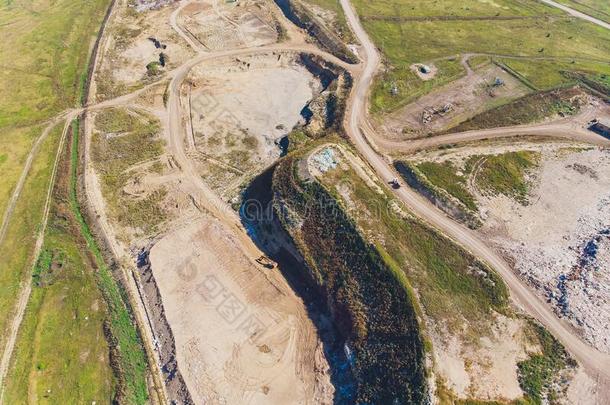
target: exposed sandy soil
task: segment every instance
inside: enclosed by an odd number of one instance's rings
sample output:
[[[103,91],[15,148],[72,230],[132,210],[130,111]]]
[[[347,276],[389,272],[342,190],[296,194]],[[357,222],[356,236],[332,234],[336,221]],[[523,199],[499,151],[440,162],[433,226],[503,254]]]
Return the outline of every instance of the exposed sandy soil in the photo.
[[[218,222],[208,219],[201,219],[169,234],[152,248],[150,258],[154,275],[162,295],[167,318],[174,332],[179,364],[195,403],[226,404],[305,404],[332,403],[333,388],[325,371],[329,369],[321,353],[322,348],[303,306],[278,273],[262,269],[242,254],[236,241]]]
[[[189,36],[209,50],[223,50],[235,48],[262,46],[276,42],[278,38],[278,34],[276,26],[276,20],[272,10],[274,6],[270,1],[254,1],[250,0],[231,3],[227,2],[215,1],[192,3],[183,9],[180,17],[183,21],[183,26]]]
[[[295,60],[296,56],[291,54],[271,54],[220,61],[212,65],[206,64],[195,67],[189,76],[190,86],[183,102],[190,107],[191,127],[201,171],[206,181],[226,198],[232,198],[243,181],[260,171],[280,157],[281,151],[278,142],[297,125],[305,123],[301,111],[321,90],[320,81]]]
[[[496,400],[501,399],[514,400],[522,397],[523,393],[519,385],[517,370],[517,363],[527,359],[530,355],[538,352],[539,348],[529,343],[525,333],[527,326],[525,321],[517,319],[512,319],[496,313],[491,332],[480,337],[477,345],[468,344],[457,334],[446,331],[442,332],[442,328],[434,328],[431,334],[434,347],[433,355],[437,373],[441,376],[447,386],[461,399],[475,398],[479,400]]]
[[[526,94],[529,90],[516,79],[495,65],[491,64],[475,71],[422,97],[397,111],[383,117],[383,123],[379,124],[380,134],[389,139],[400,140],[413,138],[447,129],[491,107]],[[502,79],[502,85],[494,86],[496,78]],[[451,107],[443,111],[445,106]],[[424,116],[430,117],[424,120]]]
[[[485,212],[489,217],[482,231],[514,259],[516,270],[546,297],[560,315],[567,317],[570,321],[593,346],[604,352],[610,352],[610,335],[606,326],[610,323],[610,219],[610,150],[592,149],[584,151],[563,152],[554,150],[544,153],[542,165],[535,177],[528,205],[523,206],[508,198],[496,197],[482,201]]]
[[[164,53],[167,57],[166,67],[159,67],[159,76],[183,63],[195,55],[188,45],[172,28],[169,22],[169,17],[177,5],[171,5],[155,10],[139,12],[128,6],[126,1],[120,0],[115,7],[111,22],[109,32],[101,48],[101,56],[95,78],[98,101],[119,95],[158,78],[149,74],[146,67],[149,63],[159,61],[160,54]],[[160,41],[156,45],[150,38]]]

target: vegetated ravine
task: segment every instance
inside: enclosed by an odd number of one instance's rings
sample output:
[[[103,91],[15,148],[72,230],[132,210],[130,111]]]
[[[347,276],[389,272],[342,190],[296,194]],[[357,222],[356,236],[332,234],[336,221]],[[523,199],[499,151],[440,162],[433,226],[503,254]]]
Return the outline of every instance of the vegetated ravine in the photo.
[[[305,301],[324,341],[336,391],[335,403],[357,403],[402,404],[425,403],[427,394],[423,342],[412,296],[401,285],[378,251],[361,236],[355,223],[351,220],[331,194],[319,183],[314,180],[301,181],[296,173],[300,160],[293,155],[289,155],[254,181],[246,192],[241,212],[243,221],[253,238],[266,253],[278,262],[282,271],[294,289]],[[329,315],[334,326],[330,327],[322,320]]]

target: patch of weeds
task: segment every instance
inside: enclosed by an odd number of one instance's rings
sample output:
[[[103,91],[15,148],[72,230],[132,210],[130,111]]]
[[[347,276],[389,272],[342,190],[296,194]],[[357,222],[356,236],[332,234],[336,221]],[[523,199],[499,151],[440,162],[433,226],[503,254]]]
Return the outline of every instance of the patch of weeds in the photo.
[[[288,146],[288,153],[293,152],[297,150],[303,146],[310,141],[310,138],[303,129],[295,129],[288,134],[289,145]]]
[[[154,61],[149,63],[146,65],[147,74],[151,76],[155,76],[159,74],[161,69],[161,65],[158,61]]]
[[[457,169],[450,160],[441,163],[431,162],[424,162],[417,165],[417,167],[433,185],[445,190],[451,195],[460,201],[469,209],[476,212],[478,209],[474,198],[467,188],[466,182],[467,180],[466,176],[457,174]]]
[[[531,323],[534,332],[541,347],[541,353],[533,355],[528,359],[518,363],[518,372],[520,385],[529,398],[530,402],[537,405],[558,399],[554,391],[551,386],[561,371],[569,367],[575,367],[576,363],[567,353],[564,348],[548,331],[538,324]]]
[[[483,190],[495,194],[502,194],[513,198],[522,204],[527,204],[528,184],[526,177],[528,171],[536,167],[540,158],[540,154],[535,152],[527,151],[518,151],[492,156],[487,156],[481,165],[477,174],[476,181],[477,185]],[[480,158],[476,156],[469,159],[471,160]]]
[[[0,165],[1,165],[7,161],[8,157],[6,154],[0,154]]]
[[[491,109],[475,116],[444,132],[448,133],[491,128],[510,126],[536,122],[559,115],[564,116],[575,115],[580,109],[580,97],[584,93],[577,88],[571,88],[538,93],[527,95],[509,103]]]
[[[44,287],[53,283],[55,276],[55,272],[59,271],[63,266],[65,255],[60,250],[53,250],[53,251],[45,249],[40,254],[32,275],[34,284],[38,287]]]
[[[138,163],[156,158],[163,153],[163,141],[158,137],[159,124],[151,117],[134,113],[121,109],[110,109],[97,115],[95,122],[96,128],[101,133],[96,133],[93,138],[92,151],[95,167],[100,176],[104,195],[112,215],[120,224],[141,229],[145,234],[154,231],[157,225],[165,219],[165,214],[161,208],[153,206],[153,202],[159,202],[159,196],[164,195],[155,191],[152,195],[143,200],[135,200],[131,198],[122,191],[132,174],[124,172],[129,168]]]

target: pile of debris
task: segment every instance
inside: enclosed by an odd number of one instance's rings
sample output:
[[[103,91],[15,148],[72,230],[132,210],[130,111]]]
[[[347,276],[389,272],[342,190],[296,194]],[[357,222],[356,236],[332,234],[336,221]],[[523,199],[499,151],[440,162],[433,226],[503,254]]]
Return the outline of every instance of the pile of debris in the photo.
[[[137,12],[141,13],[142,12],[159,9],[167,5],[171,4],[176,0],[136,0],[135,5],[133,5]]]
[[[330,147],[327,147],[312,157],[312,161],[317,169],[321,172],[325,173],[330,170],[336,168],[338,164],[334,149]]]
[[[452,103],[448,103],[440,107],[427,107],[423,109],[422,116],[422,124],[426,124],[430,122],[434,119],[436,115],[443,116],[449,112],[453,111],[454,107]]]

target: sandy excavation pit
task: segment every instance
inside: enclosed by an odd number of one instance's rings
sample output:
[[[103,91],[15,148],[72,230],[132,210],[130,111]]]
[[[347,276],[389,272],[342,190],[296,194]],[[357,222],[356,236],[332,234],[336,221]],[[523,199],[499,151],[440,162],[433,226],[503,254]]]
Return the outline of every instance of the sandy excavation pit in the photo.
[[[190,104],[191,112],[192,133],[202,174],[208,183],[226,197],[232,196],[244,180],[251,177],[279,158],[285,146],[281,141],[293,128],[306,122],[301,112],[322,90],[320,81],[296,60],[299,56],[287,53],[234,58],[213,65],[203,64],[194,68],[189,78],[191,85],[188,89],[185,102]]]
[[[276,42],[278,38],[277,23],[271,8],[273,6],[271,2],[249,0],[251,1],[227,2],[214,1],[191,3],[182,10],[180,17],[186,32],[189,36],[208,50],[214,51],[234,48],[253,47],[271,44]]]
[[[157,243],[150,252],[151,267],[162,297],[167,319],[174,333],[178,364],[195,403],[224,404],[309,404],[332,403],[333,388],[325,371],[328,367],[315,331],[302,303],[287,285],[280,274],[260,269],[243,254],[234,238],[218,222],[208,219],[201,219],[169,234]],[[180,250],[180,257],[174,254]]]

